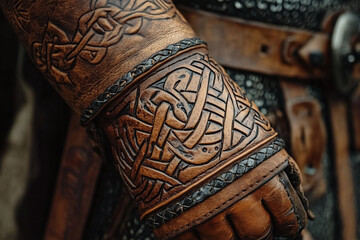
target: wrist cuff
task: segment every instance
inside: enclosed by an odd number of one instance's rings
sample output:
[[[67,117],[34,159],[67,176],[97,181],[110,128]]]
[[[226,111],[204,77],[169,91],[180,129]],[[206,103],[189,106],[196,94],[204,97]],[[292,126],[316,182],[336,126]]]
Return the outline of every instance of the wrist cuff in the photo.
[[[119,79],[117,80],[93,101],[87,109],[85,109],[81,116],[81,124],[84,126],[88,124],[115,96],[123,92],[138,79],[143,77],[149,72],[156,68],[158,65],[163,64],[177,55],[181,52],[185,52],[197,46],[207,46],[206,42],[198,38],[189,38],[168,46],[164,49],[154,54],[135,67]]]

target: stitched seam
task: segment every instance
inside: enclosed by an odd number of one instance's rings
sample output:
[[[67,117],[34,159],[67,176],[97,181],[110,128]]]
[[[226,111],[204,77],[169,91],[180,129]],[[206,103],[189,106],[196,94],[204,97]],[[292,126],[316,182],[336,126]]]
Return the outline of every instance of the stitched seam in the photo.
[[[206,42],[198,38],[189,38],[170,45],[154,54],[147,59],[142,62],[138,65],[118,79],[111,85],[102,93],[85,109],[81,115],[81,123],[84,127],[90,120],[96,116],[109,101],[121,93],[124,88],[132,82],[134,81],[134,79],[150,71],[157,65],[163,62],[181,52],[186,52],[190,48],[202,45],[206,45]]]
[[[190,226],[194,223],[198,221],[208,217],[210,215],[211,215],[219,209],[233,200],[243,193],[257,185],[272,173],[282,166],[282,164],[288,161],[289,157],[286,158],[286,159],[273,169],[266,174],[267,175],[262,176],[262,178],[258,180],[253,184],[246,188],[241,190],[240,193],[237,194],[211,211],[205,214],[199,218],[195,220],[192,221],[186,225],[182,227],[172,231],[167,234],[161,236],[162,240],[164,237],[166,238],[175,233],[175,234],[181,231],[181,230]]]
[[[283,149],[284,145],[283,139],[277,138],[269,145],[261,149],[257,152],[251,155],[242,161],[234,165],[231,169],[212,180],[208,183],[203,186],[198,190],[185,197],[178,202],[172,204],[166,208],[154,214],[146,220],[148,226],[156,228],[165,223],[178,216],[192,207],[204,201],[208,198],[220,191],[224,188],[232,183],[248,172],[255,168],[263,162],[270,158],[277,153]]]
[[[223,163],[226,161],[220,161],[219,163],[207,170],[191,180],[187,183],[186,182],[186,187],[188,187],[200,180],[204,179],[214,168],[218,168],[223,166]],[[183,190],[185,188],[179,188],[179,189],[172,192],[172,195],[165,198],[161,199],[161,201],[165,201],[172,197],[173,195],[177,194]],[[267,145],[267,147],[274,143],[279,139],[281,139],[281,141],[284,141],[280,138],[276,138],[264,144],[261,145]],[[159,202],[154,202],[156,203],[149,204],[147,207],[147,208],[151,208],[158,205]],[[251,147],[255,147],[260,144],[261,144],[261,141],[254,144],[247,145]],[[229,158],[239,156],[236,154],[234,154]],[[265,137],[269,137],[274,136],[273,134],[270,134]],[[240,163],[245,160],[246,159],[242,159],[240,162]],[[253,154],[256,154],[258,152],[253,152]],[[271,157],[270,155],[269,159]]]

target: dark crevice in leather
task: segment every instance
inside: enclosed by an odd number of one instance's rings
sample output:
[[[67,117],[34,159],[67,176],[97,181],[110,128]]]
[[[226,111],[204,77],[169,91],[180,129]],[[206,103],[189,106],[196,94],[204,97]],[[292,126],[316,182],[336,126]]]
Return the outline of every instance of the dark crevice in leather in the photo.
[[[226,216],[225,214],[225,219],[226,223],[230,225],[231,229],[232,229],[234,234],[232,240],[240,240],[240,238],[235,226],[235,225],[230,217],[231,216],[227,214]]]
[[[305,227],[306,223],[304,223],[299,215],[296,211],[296,207],[294,207],[295,205],[293,198],[290,192],[291,190],[290,191],[291,184],[289,180],[286,176],[288,176],[284,173],[281,173],[277,176],[279,176],[279,181],[283,184],[284,188],[286,191],[289,199],[292,205],[292,208],[290,212],[293,212],[296,217],[298,225],[298,230],[296,234],[294,236],[295,239],[299,237],[301,233],[301,232]]]
[[[196,238],[196,240],[201,240],[201,238],[199,232],[195,229],[194,228],[193,233]]]

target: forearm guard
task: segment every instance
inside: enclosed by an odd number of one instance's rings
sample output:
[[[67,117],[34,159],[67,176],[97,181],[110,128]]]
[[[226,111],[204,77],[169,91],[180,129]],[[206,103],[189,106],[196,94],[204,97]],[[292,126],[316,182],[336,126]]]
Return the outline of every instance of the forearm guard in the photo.
[[[245,97],[244,93],[208,55],[204,43],[197,39],[188,39],[172,45],[149,58],[107,89],[91,106],[100,106],[112,101],[99,116],[98,122],[110,141],[119,171],[126,183],[131,194],[138,203],[141,218],[152,216],[150,223],[156,227],[172,219],[221,191],[221,195],[214,198],[208,206],[193,210],[189,216],[192,220],[179,228],[185,230],[209,218],[243,197],[284,168],[287,157],[284,153],[273,161],[263,173],[252,177],[250,182],[239,180],[237,191],[233,191],[234,185],[228,193],[226,185],[235,184],[240,177],[282,149],[281,141],[272,142],[276,135],[266,119],[252,103]],[[146,65],[160,56],[165,60],[152,66]],[[125,87],[117,93],[112,93],[111,88],[119,89],[122,81]],[[96,107],[90,107],[85,113],[96,112]],[[134,81],[126,79],[133,74]],[[133,87],[125,85],[128,80]],[[261,148],[265,148],[261,153],[256,154]],[[171,225],[178,228],[181,223]],[[111,94],[116,97],[107,99]],[[199,191],[193,191],[202,187]]]
[[[81,1],[60,3],[54,0],[32,1],[3,1],[2,7],[28,49],[35,63],[70,106],[82,114],[82,124],[94,122],[105,135],[112,149],[116,166],[137,204],[141,218],[146,219],[155,230],[157,237],[164,239],[171,238],[213,217],[257,189],[285,168],[290,158],[283,149],[283,143],[276,136],[268,121],[215,61],[209,57],[205,42],[197,38],[171,2],[167,0],[144,0],[124,1],[106,0]],[[297,234],[307,222],[301,213],[295,228]],[[22,17],[26,13],[27,19]]]

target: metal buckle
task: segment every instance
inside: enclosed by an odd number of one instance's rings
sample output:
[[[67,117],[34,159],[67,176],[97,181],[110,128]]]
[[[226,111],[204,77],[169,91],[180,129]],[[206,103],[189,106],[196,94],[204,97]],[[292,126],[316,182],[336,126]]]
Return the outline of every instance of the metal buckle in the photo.
[[[339,16],[336,22],[333,33],[332,38],[331,45],[333,70],[333,77],[334,83],[340,93],[345,94],[349,94],[355,87],[360,81],[360,18],[356,15],[349,12],[345,12]]]

